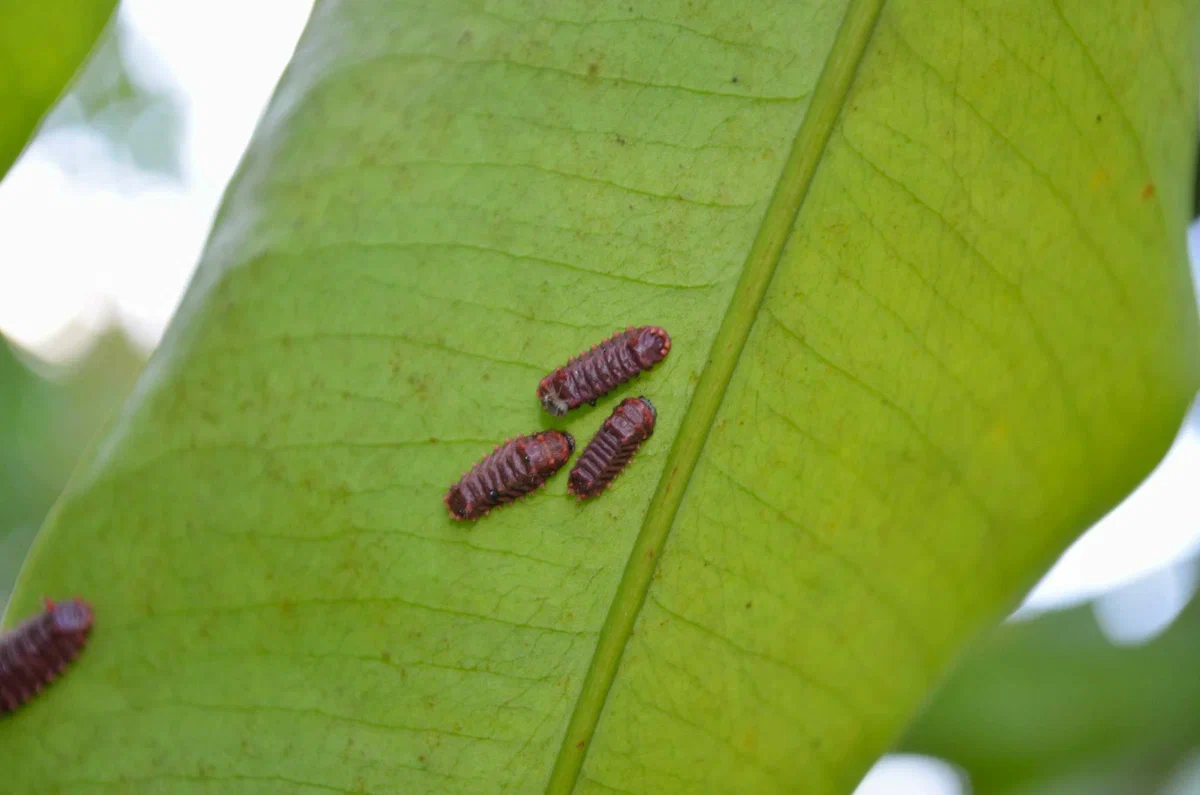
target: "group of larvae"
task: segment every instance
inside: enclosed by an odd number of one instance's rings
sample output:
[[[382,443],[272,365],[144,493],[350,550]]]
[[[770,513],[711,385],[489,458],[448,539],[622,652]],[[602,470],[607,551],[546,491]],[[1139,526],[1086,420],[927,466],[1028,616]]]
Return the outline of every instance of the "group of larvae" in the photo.
[[[552,429],[508,439],[487,455],[450,488],[443,499],[453,519],[474,520],[543,486],[572,456],[576,443],[569,433]],[[585,403],[594,406],[600,397],[663,360],[670,351],[671,341],[666,331],[656,326],[629,327],[573,358],[540,380],[536,394],[544,409],[557,418]],[[652,435],[658,412],[644,396],[624,399],[595,433],[571,470],[567,490],[579,500],[591,498],[605,491],[628,463],[641,444]]]
[[[78,597],[64,602],[45,601],[45,609],[0,638],[0,715],[14,711],[57,679],[83,650],[95,620],[91,606]],[[444,500],[453,518],[472,521],[486,515],[492,508],[511,502],[544,485],[570,458],[576,445],[570,434],[555,429],[507,440],[472,468],[447,493]],[[663,360],[670,350],[670,338],[662,328],[650,326],[626,329],[571,360],[541,380],[536,393],[544,408],[556,417],[585,403],[594,404],[598,398]],[[625,467],[641,444],[653,433],[657,411],[645,397],[623,399],[592,438],[569,474],[568,490],[581,500],[601,494]]]

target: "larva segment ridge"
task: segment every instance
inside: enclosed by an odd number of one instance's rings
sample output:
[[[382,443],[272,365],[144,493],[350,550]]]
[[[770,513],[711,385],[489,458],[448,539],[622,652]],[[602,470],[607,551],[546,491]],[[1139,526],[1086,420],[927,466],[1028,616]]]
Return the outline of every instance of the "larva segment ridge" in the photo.
[[[568,461],[574,450],[574,438],[568,433],[556,430],[546,430],[535,434],[515,437],[500,444],[466,473],[445,493],[444,500],[451,517],[458,520],[476,520],[488,514],[491,509],[514,501],[539,488]]]
[[[71,600],[57,603],[49,599],[45,599],[45,610],[24,622],[0,638],[0,714],[11,712],[28,701],[60,676],[85,646],[95,618],[89,603],[77,597]]]
[[[644,441],[652,435],[656,420],[656,409],[645,397],[626,398],[618,405],[589,442],[570,473],[567,490],[581,500],[596,496],[608,488],[625,467]]]
[[[663,360],[670,351],[671,341],[667,331],[657,326],[629,327],[575,357],[539,381],[537,395],[544,408],[554,416],[562,416],[568,411],[584,403],[593,403],[601,396]]]

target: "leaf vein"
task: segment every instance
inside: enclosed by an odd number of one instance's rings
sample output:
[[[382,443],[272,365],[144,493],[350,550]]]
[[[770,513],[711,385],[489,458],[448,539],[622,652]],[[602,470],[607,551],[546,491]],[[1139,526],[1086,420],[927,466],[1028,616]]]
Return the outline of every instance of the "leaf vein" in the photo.
[[[724,396],[766,294],[866,48],[873,34],[884,0],[851,0],[792,144],[791,150],[747,257],[738,284],[715,337],[709,358],[683,419],[617,589],[547,783],[546,795],[564,795],[573,790],[626,646],[651,585],[657,563]]]

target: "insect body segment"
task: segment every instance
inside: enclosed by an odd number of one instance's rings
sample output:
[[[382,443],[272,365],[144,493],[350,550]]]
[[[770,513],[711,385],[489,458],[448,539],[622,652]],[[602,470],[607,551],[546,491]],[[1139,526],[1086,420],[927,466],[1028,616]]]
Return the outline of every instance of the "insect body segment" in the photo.
[[[93,612],[87,602],[77,598],[70,601],[58,603],[46,599],[44,612],[28,620],[0,638],[0,714],[13,711],[53,682],[79,654],[85,645],[93,623]]]
[[[605,421],[580,456],[569,476],[568,490],[580,500],[592,497],[604,491],[620,473],[643,442],[652,435],[656,419],[656,411],[652,404],[644,397],[624,399]]]
[[[671,344],[670,337],[664,329],[654,326],[630,327],[573,358],[541,380],[537,390],[538,397],[545,409],[554,416],[563,416],[567,411],[585,403],[595,404],[596,399],[664,359],[670,351]]]
[[[477,519],[487,514],[492,508],[511,502],[540,487],[565,464],[574,450],[574,439],[570,434],[555,430],[547,430],[536,434],[516,437],[498,446],[469,471],[446,493],[444,501],[452,517],[461,520]]]

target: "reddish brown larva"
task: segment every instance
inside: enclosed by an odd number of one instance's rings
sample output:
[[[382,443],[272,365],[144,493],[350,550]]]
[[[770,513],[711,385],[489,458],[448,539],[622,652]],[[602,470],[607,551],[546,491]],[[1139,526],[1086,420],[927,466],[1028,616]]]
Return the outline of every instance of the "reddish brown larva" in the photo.
[[[624,399],[605,421],[586,447],[570,473],[567,490],[581,500],[592,497],[604,491],[620,473],[643,442],[652,435],[656,420],[656,411],[652,404],[644,397]]]
[[[90,605],[81,599],[58,603],[46,598],[44,611],[23,623],[0,638],[0,714],[15,710],[55,680],[79,654],[85,645],[93,623],[93,615]]]
[[[528,436],[519,436],[498,446],[462,477],[445,495],[444,500],[451,516],[456,519],[477,519],[487,514],[492,508],[515,500],[540,487],[567,462],[574,449],[574,439],[570,434],[555,430],[548,430]]]
[[[544,408],[554,416],[562,416],[568,411],[586,402],[593,403],[599,397],[663,360],[670,351],[671,341],[666,331],[656,325],[628,328],[575,357],[542,379],[537,390],[537,395]]]

